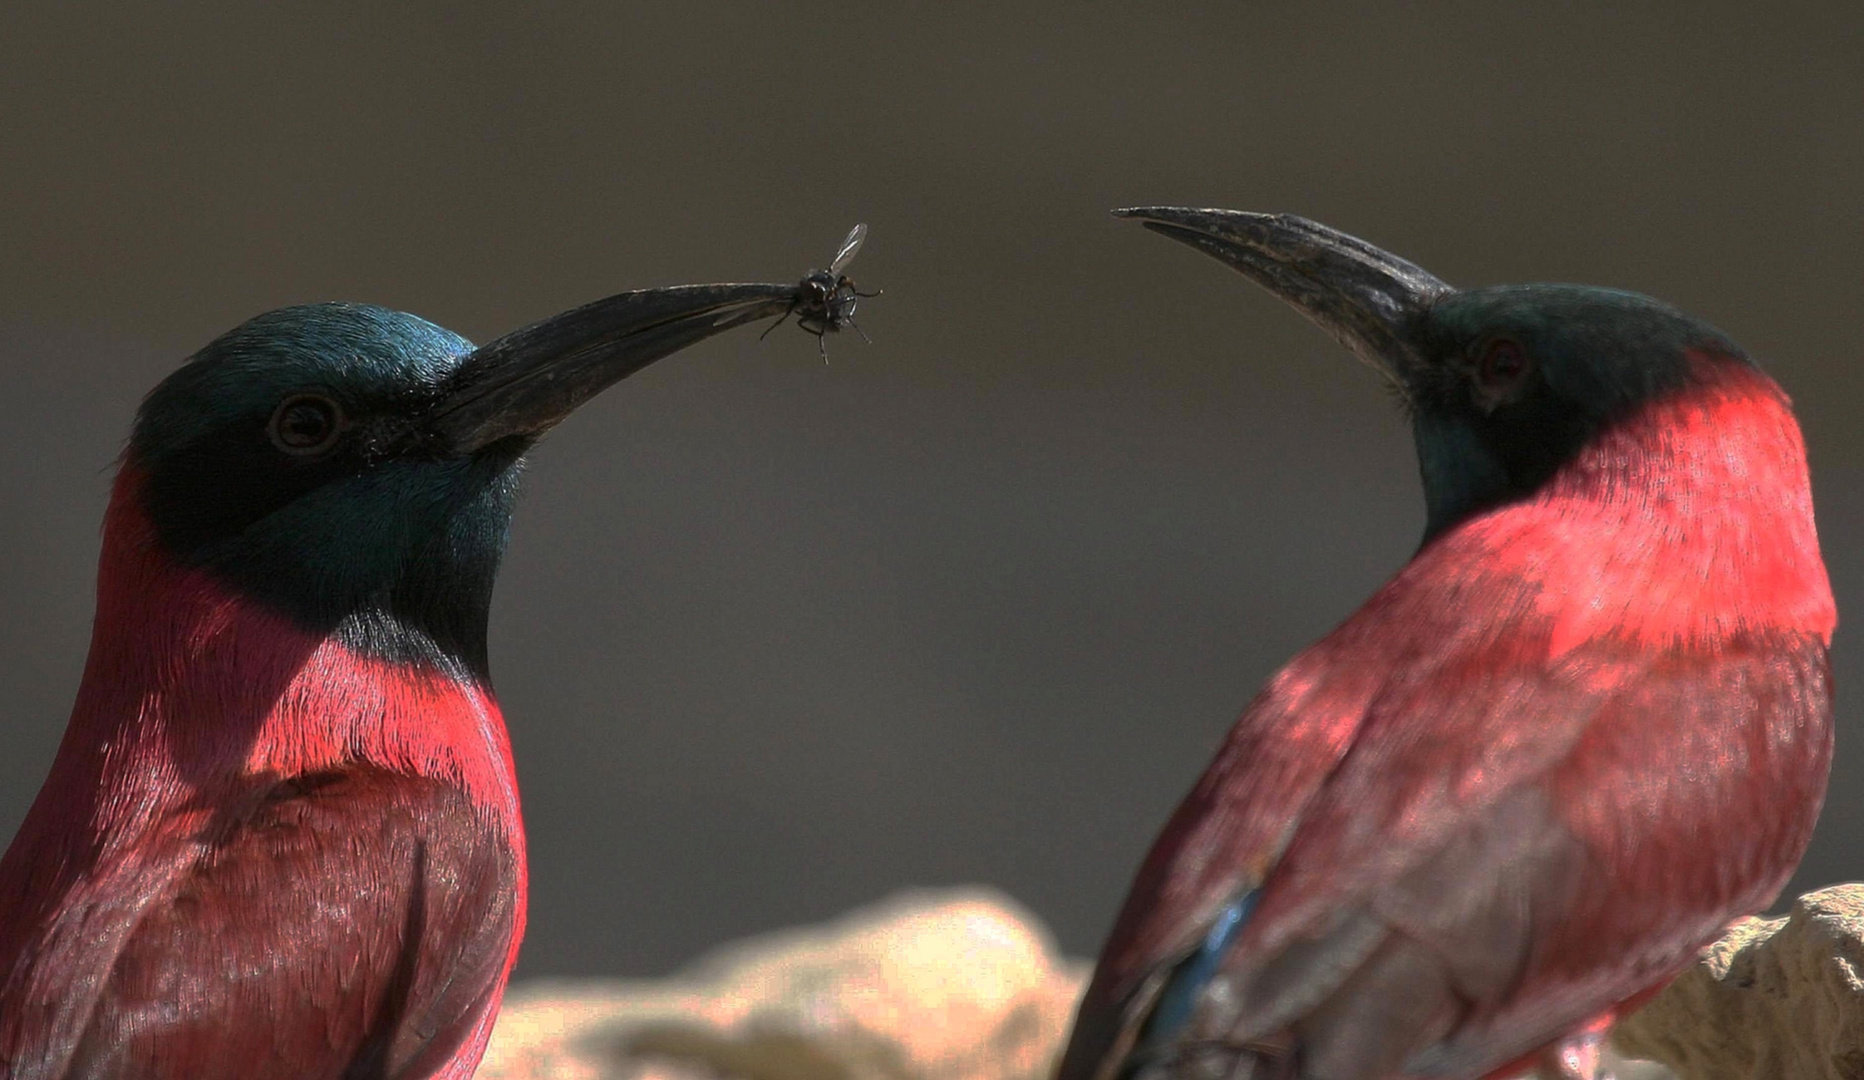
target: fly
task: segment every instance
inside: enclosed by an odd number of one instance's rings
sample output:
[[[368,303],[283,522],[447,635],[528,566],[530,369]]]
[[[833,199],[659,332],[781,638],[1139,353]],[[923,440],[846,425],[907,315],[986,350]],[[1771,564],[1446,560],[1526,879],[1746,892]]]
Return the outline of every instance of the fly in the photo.
[[[851,326],[871,345],[871,341],[853,320],[859,299],[879,296],[882,290],[859,292],[852,278],[843,273],[862,245],[867,235],[867,225],[862,223],[854,226],[843,240],[826,270],[812,270],[801,280],[786,312],[760,336],[760,340],[795,313],[800,328],[817,336],[819,349],[825,362],[827,358],[825,336]]]

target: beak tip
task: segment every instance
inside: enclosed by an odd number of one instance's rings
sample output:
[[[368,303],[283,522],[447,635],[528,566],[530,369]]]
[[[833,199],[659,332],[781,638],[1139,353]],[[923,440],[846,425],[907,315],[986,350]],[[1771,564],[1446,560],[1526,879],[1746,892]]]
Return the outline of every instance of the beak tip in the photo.
[[[1152,205],[1154,206],[1137,206],[1117,208],[1111,211],[1112,215],[1119,218],[1136,220],[1144,224],[1161,221],[1170,222],[1180,219],[1186,215],[1198,212],[1190,208]]]

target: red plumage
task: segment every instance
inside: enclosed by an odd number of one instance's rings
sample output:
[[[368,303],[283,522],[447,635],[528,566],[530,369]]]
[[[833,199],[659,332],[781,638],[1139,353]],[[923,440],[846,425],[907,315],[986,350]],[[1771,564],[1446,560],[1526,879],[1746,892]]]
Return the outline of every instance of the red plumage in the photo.
[[[71,721],[49,778],[0,867],[0,1072],[8,1078],[470,1076],[483,1050],[524,925],[524,843],[509,745],[498,706],[488,691],[429,668],[360,656],[335,639],[307,633],[167,555],[141,509],[139,472],[125,466],[106,517],[93,644]]]
[[[1339,628],[1290,663],[1246,711],[1148,856],[1104,950],[1061,1071],[1062,1080],[1108,1079],[1128,1067],[1174,970],[1197,951],[1221,911],[1254,891],[1253,911],[1217,962],[1227,993],[1203,997],[1176,1046],[1261,1047],[1268,1062],[1298,1043],[1300,1076],[1402,1076],[1504,1076],[1537,1053],[1600,1030],[1618,1010],[1668,981],[1731,919],[1763,909],[1783,886],[1807,844],[1823,797],[1833,744],[1827,650],[1836,615],[1814,528],[1803,445],[1785,395],[1747,362],[1699,351],[1688,355],[1688,381],[1609,423],[1532,495],[1474,515],[1432,538],[1403,570]],[[1204,1075],[1182,1057],[1174,1075]]]
[[[141,406],[106,515],[91,652],[69,724],[48,779],[0,864],[0,1080],[465,1079],[481,1059],[525,925],[527,859],[509,743],[490,681],[485,630],[524,453],[556,422],[613,383],[684,346],[791,307],[794,285],[676,286],[615,295],[522,328],[481,348],[415,316],[357,303],[312,304],[264,313],[214,339],[154,389]]]

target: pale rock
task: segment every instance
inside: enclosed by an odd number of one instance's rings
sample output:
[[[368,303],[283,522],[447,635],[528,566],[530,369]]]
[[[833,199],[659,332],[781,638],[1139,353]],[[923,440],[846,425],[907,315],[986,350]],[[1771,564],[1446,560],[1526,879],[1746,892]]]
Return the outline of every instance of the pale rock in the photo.
[[[1803,895],[1785,918],[1741,920],[1651,1004],[1619,1024],[1613,1040],[1624,1051],[1666,1063],[1684,1080],[1864,1080],[1864,885],[1847,883]]]
[[[817,928],[772,934],[724,948],[667,981],[537,981],[512,989],[478,1076],[484,1080],[671,1080],[689,1077],[732,1077],[747,1080],[1043,1080],[1066,1033],[1087,967],[1059,956],[1041,925],[1003,896],[980,888],[907,894]]]
[[[1044,927],[995,891],[973,888],[907,894],[816,928],[781,932],[725,947],[666,981],[538,981],[512,988],[478,1076],[486,1080],[1049,1080],[1088,968],[1057,953]],[[1845,885],[1802,896],[1787,919],[1744,919],[1674,984],[1614,1032],[1615,1051],[1664,1064],[1608,1054],[1618,1080],[1864,1080],[1864,885]]]

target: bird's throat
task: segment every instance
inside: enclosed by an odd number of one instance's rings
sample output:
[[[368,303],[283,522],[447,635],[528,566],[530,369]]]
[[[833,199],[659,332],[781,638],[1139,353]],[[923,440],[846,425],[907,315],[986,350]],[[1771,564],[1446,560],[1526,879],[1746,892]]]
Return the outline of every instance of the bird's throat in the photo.
[[[448,781],[516,829],[518,810],[508,742],[498,705],[489,690],[474,679],[432,664],[369,655],[334,634],[320,635],[238,592],[204,569],[182,566],[167,554],[136,498],[137,475],[127,468],[119,479],[106,519],[92,647],[70,726],[49,786],[99,793],[94,813],[155,812],[158,804],[264,778],[300,776],[357,762]],[[87,773],[59,784],[61,771]]]

